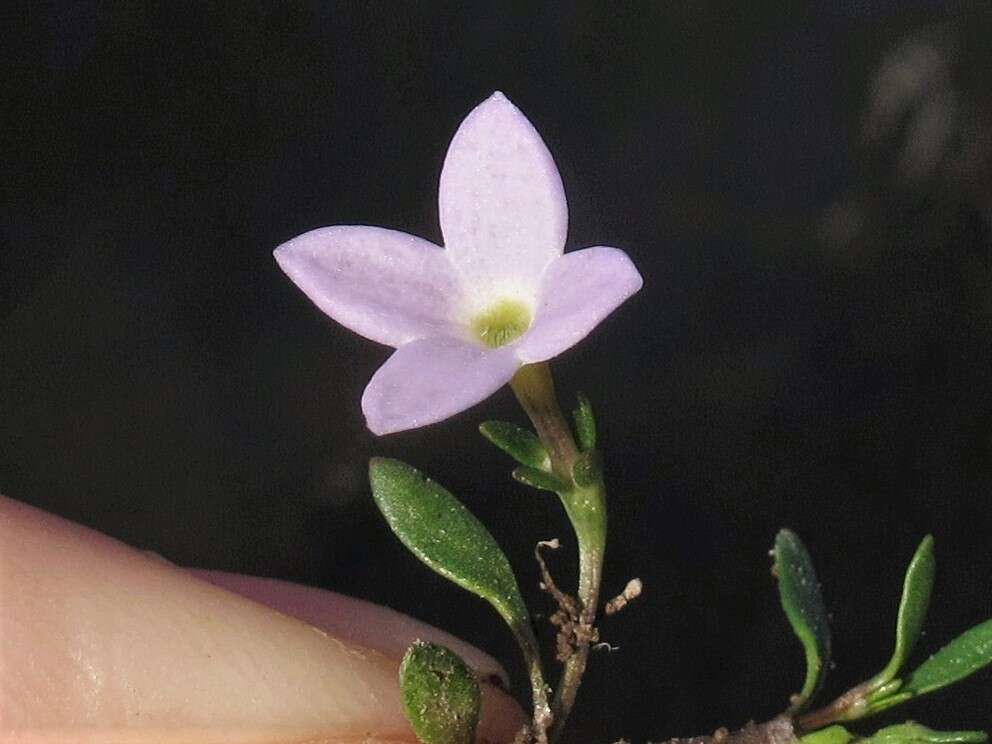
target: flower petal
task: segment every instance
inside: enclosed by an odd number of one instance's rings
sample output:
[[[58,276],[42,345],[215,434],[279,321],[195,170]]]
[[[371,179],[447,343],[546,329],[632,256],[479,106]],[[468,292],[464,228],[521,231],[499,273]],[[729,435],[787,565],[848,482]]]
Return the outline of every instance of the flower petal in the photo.
[[[518,358],[526,364],[548,360],[566,350],[582,339],[625,300],[641,288],[643,280],[626,253],[615,248],[600,246],[564,254],[549,266],[542,277],[539,306],[532,326],[516,345]]]
[[[275,250],[275,258],[285,272],[321,310],[346,327],[372,340],[396,347],[418,338],[454,332],[450,319],[460,302],[461,291],[445,252],[430,242],[402,232],[367,226],[335,226],[313,230],[284,243]]]
[[[449,147],[440,178],[439,199],[439,216],[446,249],[467,288],[477,288],[484,294],[476,301],[483,305],[493,299],[492,293],[528,293],[536,291],[536,281],[542,270],[563,251],[567,229],[567,207],[561,179],[552,157],[540,136],[524,115],[498,91],[473,110],[461,124]]]
[[[509,381],[520,365],[512,346],[490,349],[459,339],[439,337],[415,341],[399,348],[374,375],[363,394],[362,407],[370,431],[379,435],[410,429],[441,421],[482,401]]]

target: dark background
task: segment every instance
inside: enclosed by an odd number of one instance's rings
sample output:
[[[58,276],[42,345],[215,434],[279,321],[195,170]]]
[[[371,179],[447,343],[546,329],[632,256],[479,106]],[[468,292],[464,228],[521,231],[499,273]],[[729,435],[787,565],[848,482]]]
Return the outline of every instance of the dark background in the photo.
[[[939,576],[924,653],[992,614],[992,437],[992,14],[989,3],[886,2],[752,3],[674,0],[654,3],[45,3],[0,12],[3,90],[0,242],[0,491],[183,563],[286,578],[358,595],[429,620],[495,652],[523,684],[513,643],[488,608],[436,577],[404,552],[374,509],[364,480],[368,456],[385,453],[415,464],[459,494],[506,547],[532,607],[545,611],[530,551],[536,539],[571,536],[555,501],[509,481],[510,464],[474,432],[482,418],[522,419],[507,389],[472,411],[425,430],[377,439],[365,430],[359,408],[360,391],[390,351],[355,336],[321,315],[276,267],[270,252],[279,243],[312,227],[340,223],[384,225],[439,241],[435,186],[448,140],[465,113],[497,88],[532,119],[556,157],[570,202],[570,247],[609,243],[627,250],[645,277],[644,289],[583,343],[554,363],[564,404],[585,390],[597,407],[611,493],[612,536],[606,568],[608,594],[641,575],[647,592],[632,610],[604,623],[603,636],[621,650],[595,655],[574,719],[574,741],[603,742],[699,733],[776,714],[802,680],[802,655],[777,606],[767,551],[779,526],[796,528],[813,552],[834,621],[836,664],[828,695],[876,672],[888,658],[902,570],[924,533],[936,534]],[[894,715],[946,727],[992,728],[992,675],[988,673]],[[567,577],[571,555],[553,561]]]

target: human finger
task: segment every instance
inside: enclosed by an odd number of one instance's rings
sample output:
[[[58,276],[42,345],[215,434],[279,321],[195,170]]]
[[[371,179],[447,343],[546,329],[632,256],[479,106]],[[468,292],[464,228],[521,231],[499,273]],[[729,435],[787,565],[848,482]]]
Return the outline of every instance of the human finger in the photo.
[[[359,645],[295,617],[225,589],[93,531],[0,496],[0,741],[46,744],[57,742],[143,744],[147,742],[189,742],[249,744],[414,742],[402,713],[397,680],[398,659],[391,641],[376,649]],[[494,685],[486,683],[479,741],[508,741],[524,719],[518,707]],[[380,619],[403,626],[392,612],[363,606],[357,622],[372,629]]]

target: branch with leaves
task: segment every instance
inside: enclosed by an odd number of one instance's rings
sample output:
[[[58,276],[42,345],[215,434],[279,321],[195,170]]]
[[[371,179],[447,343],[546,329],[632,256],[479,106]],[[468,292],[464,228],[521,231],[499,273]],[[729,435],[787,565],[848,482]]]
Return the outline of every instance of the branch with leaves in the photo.
[[[859,735],[840,724],[862,720],[960,681],[992,663],[992,619],[971,628],[943,647],[909,674],[901,675],[922,633],[934,585],[935,570],[934,541],[930,535],[923,539],[906,571],[896,622],[894,650],[888,663],[877,675],[855,686],[821,708],[808,710],[822,688],[831,660],[831,639],[828,616],[810,555],[796,533],[783,529],[775,539],[773,573],[777,579],[781,604],[793,630],[805,650],[806,676],[800,692],[793,696],[785,712],[766,724],[752,725],[737,733],[703,738],[708,742],[725,740],[729,744],[781,744],[782,738],[807,744],[983,744],[989,738],[981,731],[935,731],[913,722],[886,727],[868,736]]]
[[[539,435],[508,422],[486,422],[479,427],[482,434],[519,463],[512,477],[529,486],[557,493],[574,528],[579,549],[579,574],[574,598],[558,589],[538,553],[542,574],[542,587],[555,598],[559,609],[551,618],[558,627],[558,658],[564,665],[552,701],[530,619],[508,560],[490,533],[452,494],[411,467],[395,460],[374,459],[370,466],[370,484],[376,502],[394,533],[416,556],[433,570],[490,603],[510,628],[522,652],[531,680],[533,719],[528,735],[539,743],[559,738],[576,699],[592,643],[597,639],[596,623],[606,532],[605,489],[596,445],[595,424],[590,403],[582,397],[573,417],[575,437],[558,406],[546,364],[521,370],[511,384]],[[461,718],[469,721],[473,716],[466,710]]]
[[[906,571],[896,622],[894,649],[891,658],[882,670],[872,678],[853,687],[822,708],[808,711],[816,693],[822,686],[830,661],[830,634],[825,607],[810,556],[796,534],[783,529],[775,540],[773,571],[778,578],[781,602],[794,631],[805,649],[807,662],[806,682],[785,713],[794,723],[798,735],[808,744],[845,744],[862,739],[839,724],[864,719],[958,682],[992,663],[992,619],[973,627],[949,643],[908,674],[902,674],[922,633],[934,585],[936,563],[932,536],[924,537]],[[986,741],[986,735],[980,732],[935,732],[918,725],[908,723],[883,729],[869,738],[875,744],[970,742]]]

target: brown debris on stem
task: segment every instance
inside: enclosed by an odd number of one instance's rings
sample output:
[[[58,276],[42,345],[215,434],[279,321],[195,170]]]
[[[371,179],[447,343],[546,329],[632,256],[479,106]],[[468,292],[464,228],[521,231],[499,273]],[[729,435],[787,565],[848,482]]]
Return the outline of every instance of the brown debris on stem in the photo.
[[[560,590],[554,581],[541,554],[541,548],[560,549],[560,542],[556,539],[538,542],[535,548],[535,557],[539,565],[541,576],[540,588],[550,594],[555,601],[558,608],[548,619],[550,623],[558,628],[556,644],[556,657],[558,661],[564,663],[576,653],[578,649],[598,641],[598,632],[592,624],[584,621],[582,617],[582,605],[578,599]]]
[[[741,729],[730,733],[727,728],[720,728],[711,735],[682,738],[672,738],[660,744],[796,744],[798,740],[792,721],[786,717],[781,717],[759,724],[750,722]]]

